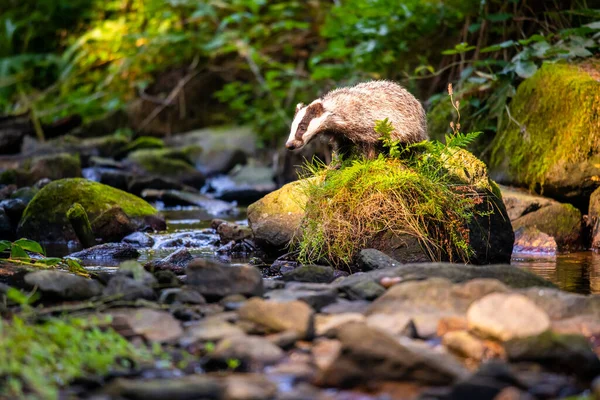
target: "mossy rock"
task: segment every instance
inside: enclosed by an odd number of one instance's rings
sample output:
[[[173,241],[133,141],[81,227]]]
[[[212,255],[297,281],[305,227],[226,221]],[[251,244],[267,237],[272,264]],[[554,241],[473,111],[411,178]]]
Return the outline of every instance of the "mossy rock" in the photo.
[[[557,203],[546,206],[522,216],[513,221],[513,226],[515,230],[532,227],[536,228],[541,232],[553,237],[555,241],[559,251],[572,251],[581,249],[582,245],[582,239],[581,235],[582,231],[582,216],[580,210],[569,204],[565,204]]]
[[[159,149],[142,149],[134,151],[128,155],[127,160],[141,167],[149,174],[178,181],[197,188],[202,186],[205,181],[204,175],[193,166],[192,158],[203,150],[197,146],[188,146],[180,149],[171,149],[167,148]]]
[[[284,185],[282,188],[267,195],[260,200],[250,205],[247,210],[248,220],[250,226],[254,234],[255,241],[260,245],[279,250],[285,249],[299,232],[300,224],[304,215],[304,208],[307,201],[307,197],[303,190],[305,182],[301,181],[297,181]]]
[[[18,187],[29,186],[34,184],[41,179],[46,178],[53,180],[82,176],[80,158],[78,154],[60,153],[30,158],[22,162],[21,167],[17,169],[4,171],[0,176],[0,183],[7,184],[16,184]]]
[[[400,187],[408,191],[422,192],[417,195],[423,202],[417,206],[425,214],[442,216],[454,210],[438,208],[451,206],[452,202],[446,202],[437,193],[428,193],[438,184],[413,171],[404,171],[401,160],[374,160],[357,168],[345,166],[349,172],[341,170],[331,170],[314,178],[291,183],[268,195],[248,208],[248,218],[257,242],[282,251],[293,243],[304,241],[308,231],[314,246],[309,245],[308,252],[325,242],[325,237],[321,237],[321,227],[328,227],[334,236],[333,242],[329,241],[325,251],[335,251],[336,257],[326,257],[330,262],[343,254],[349,256],[342,263],[346,263],[362,248],[375,248],[402,262],[430,261],[433,253],[425,251],[419,238],[406,229],[394,230],[388,228],[388,212],[381,211],[386,204],[407,201],[393,196],[385,198],[388,189]],[[452,149],[444,159],[444,166],[451,185],[467,188],[467,196],[477,194],[480,201],[473,206],[475,215],[470,221],[464,220],[461,230],[467,235],[472,252],[468,261],[475,264],[483,264],[509,262],[511,257],[514,234],[497,186],[489,179],[485,165],[466,150]],[[316,218],[306,213],[314,200],[310,195],[310,187],[315,185],[336,186],[335,191],[349,189],[350,203],[340,208],[321,214]],[[365,239],[363,245],[345,239],[338,241],[335,237],[343,234],[348,227],[374,223],[371,218],[380,218],[377,233]],[[362,190],[375,192],[376,198],[370,197],[368,215],[356,211],[355,207],[363,206],[352,201],[351,196],[360,195]],[[316,209],[329,206],[339,200],[332,198],[330,202],[320,199]],[[332,183],[330,174],[346,174]],[[439,260],[444,260],[453,256],[441,254]],[[421,224],[437,223],[425,218]],[[356,180],[361,180],[361,188],[354,187]],[[351,223],[348,212],[356,213]],[[421,231],[427,231],[429,226],[420,226]],[[438,242],[439,247],[448,247],[446,243]],[[366,182],[362,177],[373,177]],[[388,174],[394,175],[388,180]]]
[[[545,64],[530,78],[521,83],[510,105],[511,121],[507,118],[503,127],[493,141],[490,164],[493,178],[503,183],[528,187],[542,192],[546,195],[574,204],[585,210],[590,193],[600,184],[600,82],[597,78],[600,67],[600,61],[589,61],[581,64],[569,64],[565,63]]]
[[[165,228],[165,222],[156,209],[145,201],[133,195],[103,184],[79,178],[72,178],[54,181],[42,188],[28,205],[24,212],[18,227],[18,235],[42,242],[64,242],[77,239],[75,234],[67,218],[66,213],[75,202],[81,204],[92,221],[111,208],[119,207],[139,229],[145,227],[160,230]]]
[[[124,156],[129,153],[133,152],[137,150],[148,149],[164,149],[165,145],[163,140],[159,138],[147,136],[143,136],[137,138],[122,149],[122,153],[118,156]]]

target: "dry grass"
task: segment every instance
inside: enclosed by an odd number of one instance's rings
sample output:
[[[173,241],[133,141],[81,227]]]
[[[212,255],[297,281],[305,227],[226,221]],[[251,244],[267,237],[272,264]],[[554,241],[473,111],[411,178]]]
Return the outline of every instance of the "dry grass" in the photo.
[[[312,168],[312,173],[325,178],[307,182],[305,187],[309,200],[302,226],[302,236],[298,246],[300,261],[307,263],[325,259],[337,266],[351,264],[359,250],[368,246],[382,232],[415,237],[432,260],[468,261],[472,251],[469,245],[469,230],[465,227],[473,216],[473,207],[483,200],[473,188],[443,178],[444,173],[441,169],[437,177],[428,176],[408,165],[408,161],[392,158],[380,157],[374,160],[356,160],[345,163],[340,169],[334,170],[321,167]]]

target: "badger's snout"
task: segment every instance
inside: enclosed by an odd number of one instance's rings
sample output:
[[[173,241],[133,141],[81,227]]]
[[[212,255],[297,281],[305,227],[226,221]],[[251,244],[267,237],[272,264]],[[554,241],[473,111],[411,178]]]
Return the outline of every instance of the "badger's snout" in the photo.
[[[298,149],[302,147],[302,143],[296,140],[294,141],[288,141],[285,145],[285,147],[289,150],[293,150]]]

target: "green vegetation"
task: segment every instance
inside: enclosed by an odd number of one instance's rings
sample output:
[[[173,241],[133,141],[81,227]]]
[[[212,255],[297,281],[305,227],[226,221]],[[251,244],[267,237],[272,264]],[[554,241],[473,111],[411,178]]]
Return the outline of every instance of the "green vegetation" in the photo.
[[[562,173],[553,167],[586,161],[592,155],[597,153],[600,135],[600,85],[598,78],[600,61],[591,61],[577,65],[560,63],[544,65],[535,75],[520,85],[510,107],[510,111],[513,121],[506,121],[504,128],[492,143],[491,166],[506,169],[515,177],[516,181],[534,188],[538,185],[543,186],[547,178]]]
[[[28,239],[22,238],[12,242],[4,240],[0,240],[0,253],[7,251],[10,255],[5,261],[21,265],[30,266],[37,268],[62,268],[79,275],[89,277],[88,272],[81,266],[77,260],[67,258],[47,257],[43,248],[38,242]],[[33,254],[33,257],[29,254]]]
[[[124,338],[109,328],[101,328],[110,321],[91,321],[80,319],[70,319],[66,320],[54,318],[40,324],[29,324],[15,316],[11,321],[0,320],[0,357],[3,361],[0,365],[0,373],[3,383],[0,387],[0,396],[10,398],[59,399],[59,389],[79,377],[98,375],[104,375],[111,371],[129,371],[138,363],[152,360],[150,350],[142,348],[136,348]]]
[[[31,110],[35,120],[51,121],[76,112],[88,120],[121,107],[140,94],[151,97],[155,80],[166,72],[179,70],[178,81],[185,83],[209,70],[224,82],[213,94],[217,102],[225,103],[229,110],[224,119],[253,124],[266,142],[276,140],[288,129],[294,102],[312,100],[315,96],[332,87],[365,79],[384,78],[399,80],[424,99],[429,98],[434,110],[431,121],[444,121],[453,109],[437,105],[446,82],[455,82],[461,106],[471,108],[470,130],[495,131],[507,117],[506,105],[520,80],[532,75],[544,61],[587,59],[598,51],[599,10],[593,9],[583,0],[516,1],[362,0],[335,2],[328,0],[252,0],[216,1],[170,0],[48,1],[42,2],[9,0],[10,6],[0,19],[4,32],[0,41],[0,109],[11,114]]]
[[[104,212],[114,207],[120,207],[127,216],[135,223],[142,223],[145,217],[158,216],[158,211],[148,203],[139,197],[106,185],[80,178],[70,178],[54,181],[43,187],[35,196],[26,208],[20,221],[18,230],[19,234],[35,239],[54,240],[64,240],[65,236],[75,238],[66,215],[67,211],[71,208],[74,203],[78,203],[85,209],[92,224]]]
[[[75,203],[80,203],[92,219],[114,206],[119,206],[130,218],[143,217],[158,214],[157,210],[145,201],[136,196],[112,187],[80,178],[71,178],[54,181],[42,188],[29,204],[24,213],[20,225],[27,223],[28,219],[44,214],[48,220],[61,221],[65,219],[67,210]]]
[[[472,253],[469,243],[468,223],[477,213],[474,207],[484,201],[482,197],[491,194],[492,190],[486,174],[485,182],[478,169],[482,166],[485,174],[485,166],[471,155],[469,163],[462,147],[468,145],[477,137],[477,133],[462,134],[458,131],[460,124],[452,125],[455,132],[447,136],[445,145],[436,141],[427,141],[401,148],[400,143],[390,140],[393,127],[386,121],[377,122],[376,130],[381,136],[390,156],[380,154],[374,161],[356,156],[343,161],[340,169],[332,169],[318,163],[308,167],[310,173],[319,178],[306,181],[305,191],[308,199],[302,224],[300,241],[298,245],[299,258],[304,264],[326,259],[336,265],[350,264],[360,249],[371,246],[385,233],[397,236],[407,235],[417,239],[428,256],[433,260],[445,259],[467,262]]]

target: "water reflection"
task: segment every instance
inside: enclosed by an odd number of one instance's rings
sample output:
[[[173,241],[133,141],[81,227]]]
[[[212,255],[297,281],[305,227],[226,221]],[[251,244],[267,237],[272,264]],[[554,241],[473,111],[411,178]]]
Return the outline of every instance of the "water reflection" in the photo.
[[[513,255],[512,264],[531,271],[542,277],[551,281],[564,290],[583,294],[600,293],[600,255],[593,252],[579,252],[569,254],[559,255],[554,257],[538,256],[529,256]]]

